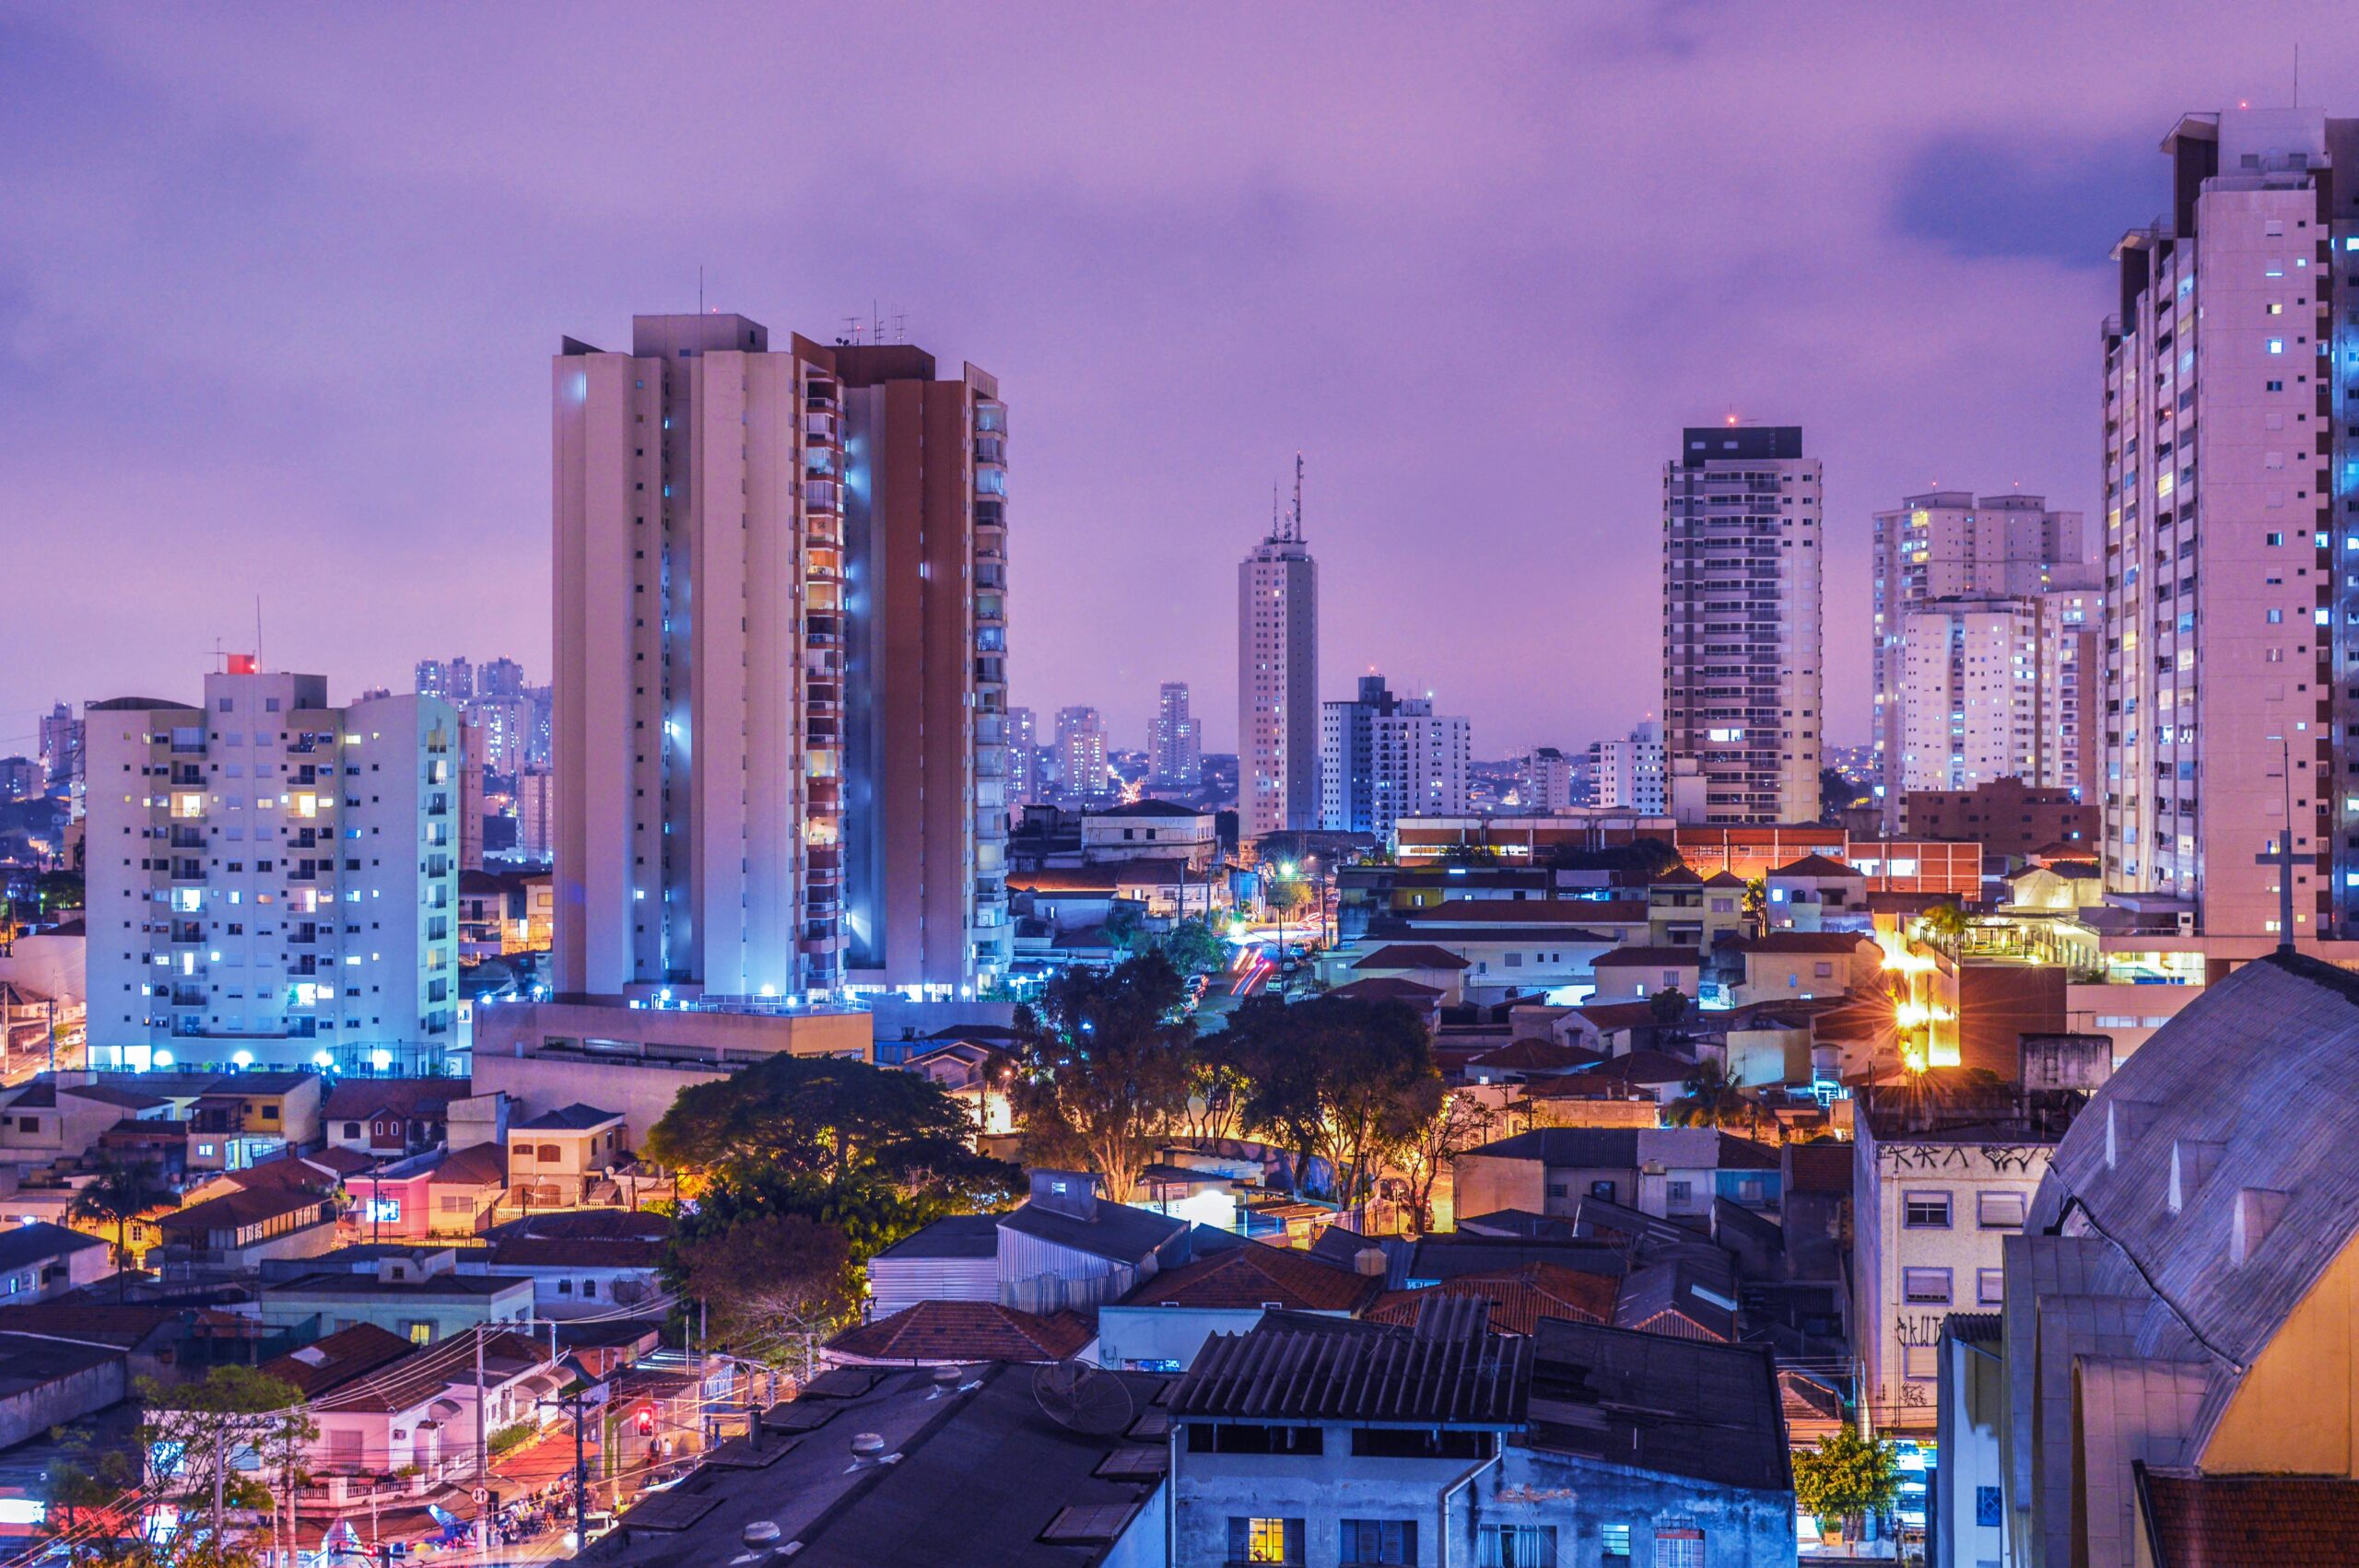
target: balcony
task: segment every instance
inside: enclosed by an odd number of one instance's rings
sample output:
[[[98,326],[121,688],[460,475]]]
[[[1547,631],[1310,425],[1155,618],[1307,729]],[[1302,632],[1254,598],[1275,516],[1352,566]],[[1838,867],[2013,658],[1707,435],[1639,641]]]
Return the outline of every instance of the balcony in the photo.
[[[804,507],[813,510],[830,513],[841,511],[841,486],[837,480],[805,479],[802,486]]]
[[[201,830],[194,827],[175,825],[169,830],[169,846],[173,848],[202,849],[205,846],[205,837]]]
[[[180,883],[202,883],[206,880],[203,861],[191,858],[176,858],[170,861],[170,880]]]
[[[194,945],[203,942],[204,935],[202,923],[194,921],[173,921],[169,931],[169,941],[175,945]]]
[[[816,409],[804,414],[803,431],[806,440],[832,445],[840,444],[840,423],[839,415],[830,410]]]

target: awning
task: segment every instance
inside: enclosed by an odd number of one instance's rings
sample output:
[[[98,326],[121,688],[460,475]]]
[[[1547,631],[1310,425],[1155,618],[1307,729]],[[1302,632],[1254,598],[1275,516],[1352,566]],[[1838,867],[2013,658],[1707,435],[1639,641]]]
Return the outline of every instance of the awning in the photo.
[[[519,1387],[534,1398],[545,1398],[555,1393],[560,1386],[559,1380],[551,1375],[537,1373],[527,1375],[520,1381]]]
[[[428,1408],[427,1415],[432,1420],[440,1421],[452,1419],[461,1414],[463,1407],[457,1402],[444,1398],[437,1398]]]

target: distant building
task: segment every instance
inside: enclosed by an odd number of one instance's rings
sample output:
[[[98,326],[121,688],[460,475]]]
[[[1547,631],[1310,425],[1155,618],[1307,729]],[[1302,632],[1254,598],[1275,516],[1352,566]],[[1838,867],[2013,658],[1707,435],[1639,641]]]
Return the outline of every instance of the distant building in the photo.
[[[83,776],[84,720],[76,718],[70,705],[60,701],[40,720],[39,758],[50,787],[64,786]]]
[[[1078,706],[1061,708],[1057,714],[1055,743],[1062,797],[1076,800],[1107,793],[1109,786],[1107,755],[1107,739],[1101,714],[1096,708]]]
[[[1588,803],[1601,808],[1628,810],[1654,815],[1667,814],[1669,808],[1665,748],[1659,725],[1650,720],[1636,725],[1625,739],[1592,743],[1589,751],[1591,793]]]
[[[2060,844],[2086,846],[2091,858],[2097,854],[2101,825],[2101,807],[2063,787],[2033,788],[2018,778],[2001,778],[1965,790],[1911,790],[1901,800],[1901,831],[1914,838],[1973,841],[1996,857],[2029,857]]]
[[[517,781],[518,847],[521,852],[537,859],[545,859],[552,853],[553,838],[555,774],[545,770],[529,770],[520,775]]]
[[[1007,799],[1011,813],[1048,799],[1034,710],[1027,707],[1011,707],[1007,714]]]
[[[35,760],[20,755],[0,758],[0,801],[13,801],[39,795],[45,790],[47,783],[44,768]]]
[[[1359,676],[1355,698],[1320,704],[1320,743],[1319,767],[1320,808],[1319,828],[1328,832],[1378,833],[1376,723],[1396,711],[1399,702],[1379,674]]]
[[[1462,816],[1471,810],[1469,792],[1471,753],[1470,723],[1466,718],[1434,714],[1429,697],[1401,700],[1390,713],[1376,717],[1371,723],[1373,805],[1368,831],[1387,841],[1402,818]]]
[[[1297,457],[1294,507],[1284,518],[1273,518],[1272,532],[1238,567],[1239,832],[1249,841],[1272,832],[1312,830],[1320,825],[1320,718],[1317,673],[1317,572],[1302,532],[1301,462]]]
[[[1704,779],[1704,820],[1716,824],[1808,822],[1819,816],[1819,770],[1822,744],[1822,474],[1819,460],[1804,457],[1802,427],[1731,426],[1684,429],[1681,455],[1664,465],[1663,727],[1668,757],[1696,762]]]
[[[1198,721],[1191,716],[1190,688],[1185,682],[1166,682],[1160,685],[1150,761],[1150,783],[1156,788],[1168,790],[1193,790],[1201,784],[1201,734]]]
[[[1543,746],[1528,750],[1519,761],[1517,779],[1518,804],[1521,811],[1531,813],[1546,814],[1563,811],[1577,803],[1575,798],[1576,770],[1573,762],[1555,747]]]

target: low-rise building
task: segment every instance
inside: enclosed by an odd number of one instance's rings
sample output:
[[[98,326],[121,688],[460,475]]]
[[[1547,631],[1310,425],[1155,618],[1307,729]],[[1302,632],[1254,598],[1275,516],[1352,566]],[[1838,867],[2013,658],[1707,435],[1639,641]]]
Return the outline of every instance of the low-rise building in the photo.
[[[98,1238],[58,1224],[37,1221],[0,1230],[0,1306],[38,1303],[78,1289],[113,1273],[108,1245]]]
[[[593,1184],[628,1158],[624,1115],[576,1101],[511,1124],[507,1142],[508,1176],[527,1208],[561,1208],[581,1205]]]
[[[485,1324],[520,1322],[534,1316],[534,1281],[521,1277],[458,1272],[452,1250],[394,1245],[370,1246],[363,1243],[297,1263],[282,1263],[267,1273],[254,1307],[261,1321],[273,1327],[323,1333],[370,1323],[421,1345],[430,1344]]]
[[[323,1132],[328,1144],[383,1158],[425,1153],[446,1141],[450,1104],[473,1093],[467,1080],[449,1077],[419,1078],[356,1077],[338,1080],[320,1107]]]
[[[1743,967],[1733,997],[1738,1006],[1807,999],[1840,998],[1851,990],[1873,987],[1883,969],[1882,949],[1865,932],[1786,930],[1739,941],[1728,945]]]
[[[504,1153],[498,1145],[478,1145],[457,1151],[434,1150],[346,1178],[346,1188],[354,1200],[353,1218],[360,1235],[372,1242],[417,1241],[432,1236],[473,1237],[487,1227],[507,1188]]]
[[[1080,821],[1081,854],[1086,864],[1097,865],[1146,859],[1184,860],[1194,872],[1203,873],[1218,857],[1216,813],[1151,797],[1104,809],[1085,809]]]

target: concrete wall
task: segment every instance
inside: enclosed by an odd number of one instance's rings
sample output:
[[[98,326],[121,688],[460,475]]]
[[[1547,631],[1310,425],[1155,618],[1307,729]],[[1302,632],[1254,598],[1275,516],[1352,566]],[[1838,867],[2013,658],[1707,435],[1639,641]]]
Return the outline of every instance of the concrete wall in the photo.
[[[1212,1309],[1172,1306],[1123,1306],[1109,1305],[1099,1309],[1098,1364],[1113,1370],[1131,1369],[1135,1363],[1170,1362],[1185,1371],[1211,1334],[1248,1332],[1262,1320],[1262,1307]],[[1339,1313],[1321,1316],[1349,1316]]]
[[[129,1392],[125,1358],[118,1356],[63,1377],[35,1385],[0,1399],[0,1447],[10,1446],[123,1399]]]

